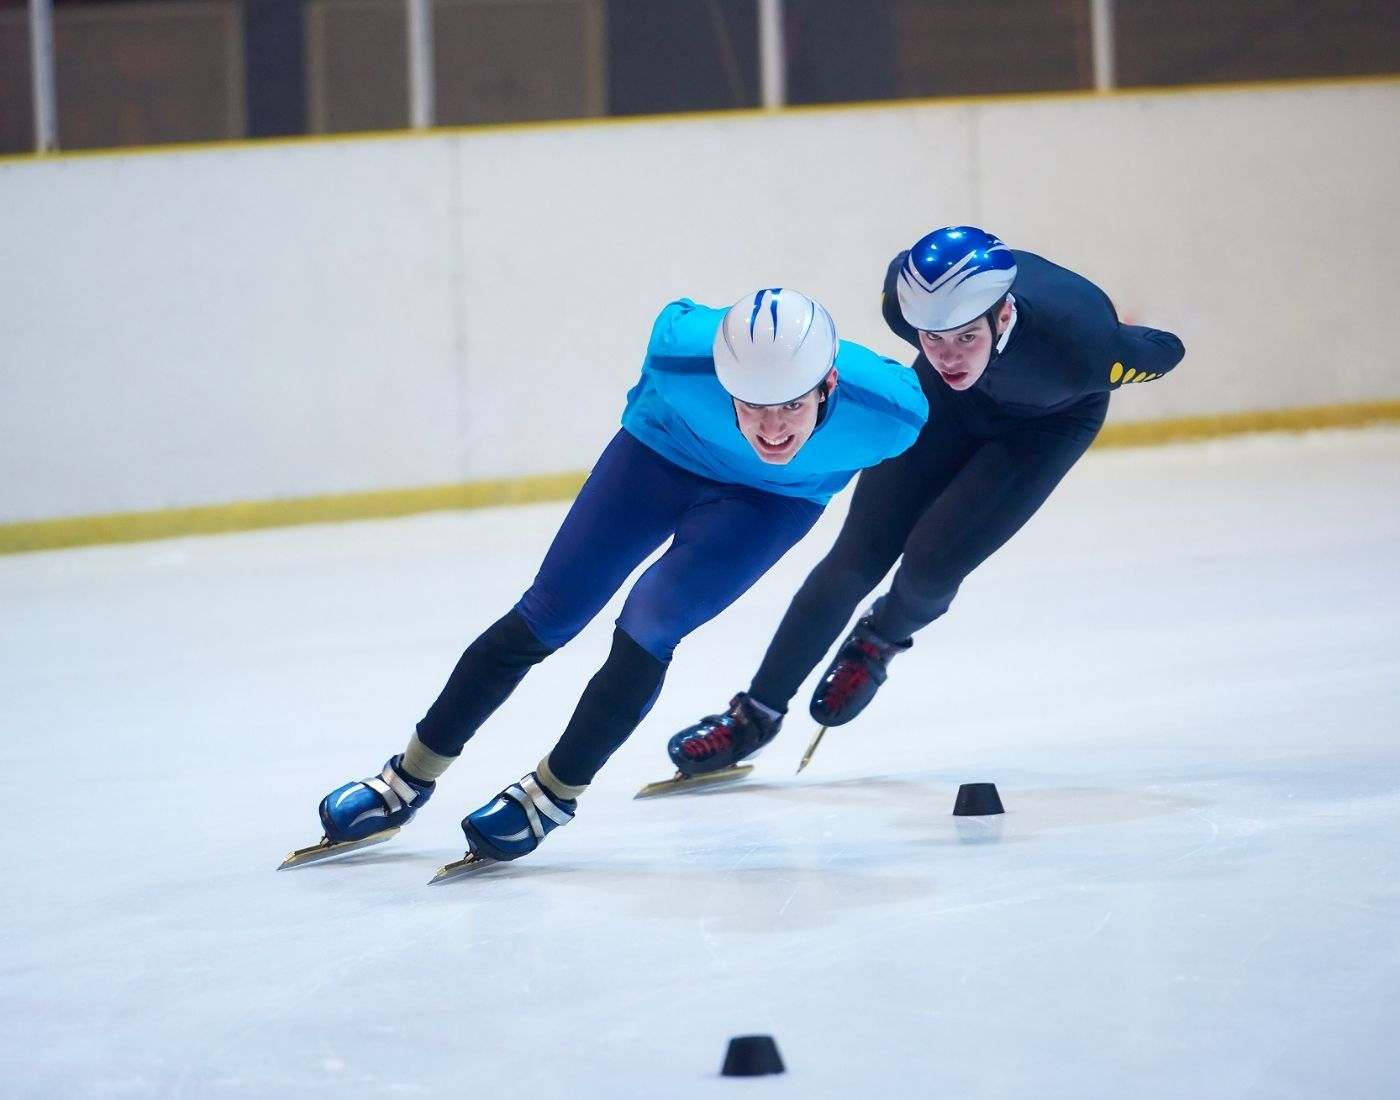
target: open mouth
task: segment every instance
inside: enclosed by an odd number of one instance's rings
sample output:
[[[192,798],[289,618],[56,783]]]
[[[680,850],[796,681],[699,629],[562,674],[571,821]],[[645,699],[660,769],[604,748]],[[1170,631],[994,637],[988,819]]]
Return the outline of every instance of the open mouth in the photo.
[[[959,384],[968,377],[969,371],[955,371],[939,370],[944,380],[952,384]]]
[[[794,438],[794,434],[790,434],[775,440],[767,437],[761,434],[757,434],[757,439],[764,449],[773,452],[780,452],[786,449]]]

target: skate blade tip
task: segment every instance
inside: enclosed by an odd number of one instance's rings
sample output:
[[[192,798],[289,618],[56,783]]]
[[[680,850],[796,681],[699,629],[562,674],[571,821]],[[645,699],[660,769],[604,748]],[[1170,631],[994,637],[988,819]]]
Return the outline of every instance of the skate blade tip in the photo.
[[[501,861],[475,855],[468,853],[463,859],[444,865],[426,884],[430,886],[444,883],[500,865]]]
[[[829,726],[822,725],[817,731],[800,761],[796,770],[795,775],[801,774],[811,761]]]
[[[288,854],[276,869],[281,871],[320,859],[325,858],[329,855],[329,843],[324,836],[319,842],[310,846],[294,850]]]

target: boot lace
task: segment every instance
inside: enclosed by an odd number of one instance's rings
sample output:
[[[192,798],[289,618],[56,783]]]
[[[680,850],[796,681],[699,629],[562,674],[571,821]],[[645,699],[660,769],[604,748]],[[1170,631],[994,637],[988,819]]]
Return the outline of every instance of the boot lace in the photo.
[[[682,751],[688,758],[693,760],[706,758],[728,749],[732,742],[731,731],[727,725],[717,724],[710,727],[705,734],[685,740],[681,747]]]
[[[825,693],[823,703],[826,708],[838,713],[849,701],[870,679],[870,662],[881,660],[882,654],[876,644],[860,638],[852,643],[851,649],[858,650],[859,654],[847,652],[835,670]]]

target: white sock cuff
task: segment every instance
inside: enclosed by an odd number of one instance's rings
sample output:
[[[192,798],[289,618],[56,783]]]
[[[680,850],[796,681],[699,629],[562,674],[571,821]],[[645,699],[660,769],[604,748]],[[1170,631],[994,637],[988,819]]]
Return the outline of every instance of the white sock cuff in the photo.
[[[415,730],[402,757],[402,767],[412,776],[423,781],[434,782],[449,768],[456,758],[439,754],[422,743]]]
[[[573,785],[562,782],[552,771],[549,766],[548,756],[539,762],[536,769],[536,773],[542,785],[552,794],[564,800],[575,800],[586,790],[588,785]]]

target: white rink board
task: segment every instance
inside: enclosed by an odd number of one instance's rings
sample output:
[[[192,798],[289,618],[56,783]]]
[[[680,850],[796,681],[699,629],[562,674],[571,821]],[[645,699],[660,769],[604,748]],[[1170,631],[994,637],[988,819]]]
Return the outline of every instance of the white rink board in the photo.
[[[882,327],[877,295],[887,259],[937,223],[983,220],[1014,245],[1046,254],[1099,280],[1131,318],[1179,331],[1189,355],[1176,377],[1116,397],[1111,417],[1130,419],[1397,398],[1400,381],[1384,350],[1400,345],[1400,313],[1375,306],[1400,293],[1400,127],[1400,83],[889,106],[503,130],[0,163],[0,522],[435,484],[586,469],[613,429],[658,307],[682,293],[722,305],[759,285],[794,284],[829,302],[842,332],[907,361],[911,352]]]
[[[832,538],[836,513],[735,608],[682,644],[658,707],[583,798],[578,819],[520,865],[442,888],[423,886],[438,864],[461,854],[457,821],[548,749],[606,646],[613,608],[527,679],[400,838],[341,863],[275,873],[284,852],[315,839],[315,800],[398,749],[466,643],[527,584],[563,510],[556,505],[0,558],[0,693],[8,758],[0,786],[10,814],[0,897],[0,1056],[7,1097],[718,1096],[751,1089],[788,1097],[915,1096],[1271,1100],[1400,1095],[1392,1038],[1400,973],[1400,746],[1399,430],[1373,430],[1088,455],[1028,528],[969,580],[950,616],[921,635],[861,723],[832,732],[801,780],[791,775],[811,727],[799,714],[741,790],[637,803],[631,791],[665,774],[664,739],[742,687],[791,593]],[[716,1078],[726,1038],[751,1031],[776,1035],[790,1073],[745,1087]],[[956,822],[949,814],[958,782],[996,780],[1009,811],[1003,819]]]
[[[967,110],[945,110],[913,120],[907,110],[893,107],[848,115],[822,113],[652,122],[541,134],[509,132],[478,135],[459,144],[463,190],[466,401],[471,468],[509,474],[588,468],[616,427],[627,389],[635,383],[652,323],[665,302],[684,295],[709,304],[728,304],[759,286],[794,286],[829,305],[841,334],[907,360],[907,347],[890,335],[879,313],[880,283],[889,258],[930,206],[969,218],[973,201],[966,167],[931,185],[908,176],[893,153],[916,134],[935,148],[965,148],[970,125]]]
[[[450,217],[451,149],[443,143],[401,140],[347,144],[330,143],[70,160],[38,165],[0,165],[0,236],[8,253],[0,273],[0,521],[449,482],[462,479],[450,256],[440,241]]]
[[[1188,342],[1186,368],[1166,385],[1126,387],[1114,400],[1115,420],[1356,402],[1400,396],[1400,377],[1387,350],[1400,335],[1400,317],[1376,304],[1400,290],[1400,105],[1400,83],[1242,95],[1205,91],[1101,100],[989,104],[976,114],[982,148],[1013,149],[1018,162],[1043,165],[1030,186],[1021,171],[985,170],[981,182],[984,217],[1006,240],[1059,259],[1101,283],[1127,319],[1177,330]]]

